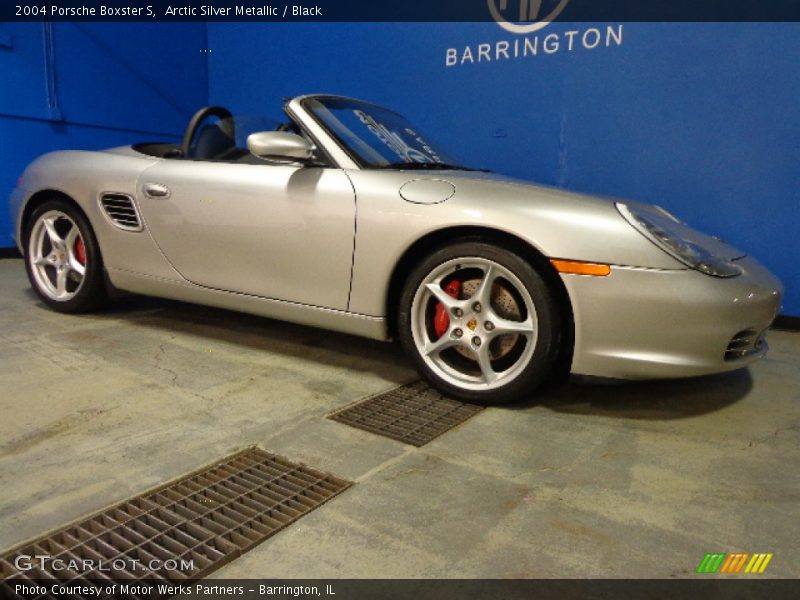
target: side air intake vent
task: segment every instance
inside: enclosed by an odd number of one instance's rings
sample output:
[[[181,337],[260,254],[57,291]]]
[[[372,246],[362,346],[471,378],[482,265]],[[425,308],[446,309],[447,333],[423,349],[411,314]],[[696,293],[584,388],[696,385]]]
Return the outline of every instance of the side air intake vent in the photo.
[[[113,194],[109,193],[103,195],[101,199],[101,204],[106,214],[115,225],[122,229],[130,231],[139,231],[142,229],[141,222],[138,212],[132,198],[123,194]]]

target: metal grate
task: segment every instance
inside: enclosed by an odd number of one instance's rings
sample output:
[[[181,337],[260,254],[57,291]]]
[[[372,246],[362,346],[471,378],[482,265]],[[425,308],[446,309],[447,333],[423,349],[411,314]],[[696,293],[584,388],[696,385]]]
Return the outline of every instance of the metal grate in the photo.
[[[481,411],[483,407],[463,403],[443,396],[424,382],[418,381],[369,398],[329,416],[332,420],[394,439],[417,447],[422,446]]]
[[[142,227],[138,212],[132,198],[128,195],[107,193],[102,196],[101,201],[103,208],[110,219],[120,228],[131,231],[140,231]]]
[[[253,447],[227,458],[222,462],[115,506],[39,539],[20,546],[0,557],[0,597],[21,598],[44,598],[49,596],[32,594],[15,595],[16,584],[35,585],[44,582],[97,586],[113,582],[181,583],[201,578],[242,554],[349,487],[351,483]],[[45,563],[34,562],[34,568],[28,570],[26,561],[15,567],[18,556],[50,556]]]

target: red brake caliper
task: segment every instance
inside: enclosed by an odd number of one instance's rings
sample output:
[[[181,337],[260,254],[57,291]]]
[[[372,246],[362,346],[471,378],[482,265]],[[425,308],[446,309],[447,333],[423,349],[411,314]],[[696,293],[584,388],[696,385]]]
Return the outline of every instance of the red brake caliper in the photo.
[[[84,243],[82,239],[78,238],[75,243],[74,251],[77,259],[80,264],[85,266],[86,262],[86,256]]]
[[[438,303],[436,306],[434,318],[434,330],[438,339],[447,332],[449,325],[449,317],[448,312],[442,303]],[[461,292],[462,284],[460,281],[454,280],[449,283],[443,288],[446,293],[454,298],[458,298]]]

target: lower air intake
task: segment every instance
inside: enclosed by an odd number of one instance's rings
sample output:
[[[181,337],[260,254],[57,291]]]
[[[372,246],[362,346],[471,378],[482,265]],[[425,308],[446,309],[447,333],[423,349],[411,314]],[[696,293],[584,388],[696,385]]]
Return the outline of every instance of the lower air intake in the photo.
[[[733,361],[741,359],[757,353],[762,349],[764,342],[764,337],[763,332],[759,332],[753,328],[749,328],[739,332],[733,336],[729,343],[724,357],[726,361]]]

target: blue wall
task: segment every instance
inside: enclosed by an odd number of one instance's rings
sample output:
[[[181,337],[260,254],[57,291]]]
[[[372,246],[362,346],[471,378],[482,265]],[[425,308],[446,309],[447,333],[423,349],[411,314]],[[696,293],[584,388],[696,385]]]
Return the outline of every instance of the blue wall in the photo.
[[[0,196],[7,198],[24,167],[39,154],[58,149],[95,149],[150,139],[177,139],[194,110],[207,103],[207,56],[199,51],[207,46],[205,24],[163,24],[55,23],[50,30],[38,23],[0,23]],[[12,247],[12,221],[5,202],[0,213],[0,247]]]
[[[470,45],[476,61],[478,44],[523,39],[493,23],[463,24],[267,24],[247,25],[209,23],[209,100],[246,112],[278,114],[281,98],[301,93],[328,92],[361,97],[393,106],[462,156],[466,162],[535,181],[581,191],[633,198],[661,204],[689,223],[732,242],[758,257],[781,277],[787,289],[784,312],[800,315],[800,275],[795,267],[800,254],[800,109],[800,71],[796,65],[800,50],[800,34],[794,24],[624,24],[622,44],[606,44],[605,25],[598,48],[585,49],[581,35],[592,25],[556,23],[540,31],[538,55],[525,58],[446,66],[446,50]],[[542,50],[543,37],[554,33],[559,35],[559,50],[549,55]]]

